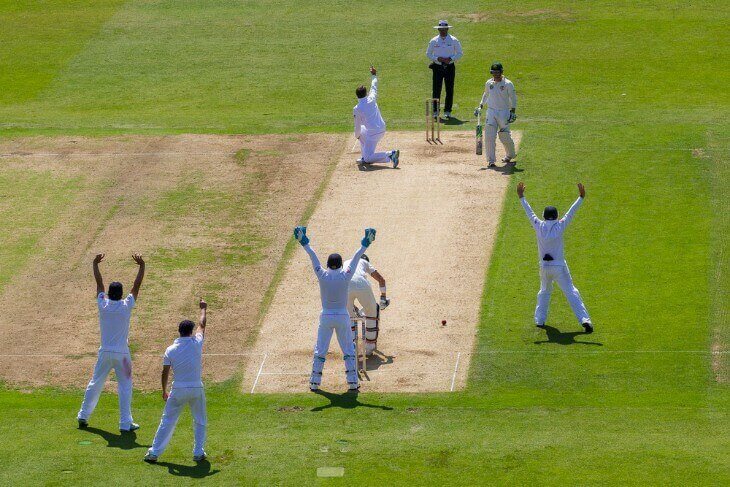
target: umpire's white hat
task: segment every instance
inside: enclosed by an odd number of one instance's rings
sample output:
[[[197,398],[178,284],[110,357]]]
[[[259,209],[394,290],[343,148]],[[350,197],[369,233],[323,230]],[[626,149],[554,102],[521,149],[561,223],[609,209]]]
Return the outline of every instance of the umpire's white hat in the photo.
[[[452,27],[449,24],[446,20],[440,20],[437,26],[434,26],[434,29],[448,29]]]

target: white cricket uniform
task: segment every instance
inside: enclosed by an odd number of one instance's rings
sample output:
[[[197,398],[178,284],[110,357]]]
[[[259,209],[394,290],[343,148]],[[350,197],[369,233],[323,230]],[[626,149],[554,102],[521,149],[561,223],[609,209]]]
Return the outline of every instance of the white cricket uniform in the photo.
[[[453,63],[459,60],[463,55],[462,47],[460,41],[452,35],[448,34],[442,38],[439,34],[432,38],[429,42],[426,55],[433,62],[437,64],[443,64],[438,59],[439,57],[446,58],[451,58],[452,62]]]
[[[503,76],[501,81],[497,82],[492,78],[485,83],[485,89],[480,104],[488,107],[485,120],[486,128],[485,132],[487,152],[486,156],[489,163],[494,163],[496,159],[496,139],[497,135],[505,148],[507,157],[515,158],[515,145],[510,133],[509,122],[510,111],[517,108],[517,98],[513,83]]]
[[[177,338],[171,346],[166,349],[163,360],[163,365],[171,366],[174,376],[171,391],[165,405],[161,421],[149,452],[155,456],[160,456],[165,450],[174,432],[179,417],[186,405],[190,407],[194,428],[194,441],[193,456],[203,455],[206,436],[207,421],[206,402],[202,379],[202,353],[204,338],[203,333],[199,333],[194,336]]]
[[[349,285],[349,304],[348,309],[351,315],[351,318],[355,317],[354,311],[356,300],[365,312],[366,319],[365,348],[367,354],[373,353],[376,344],[379,308],[368,277],[373,273],[376,272],[376,268],[368,261],[361,259],[358,264]],[[345,261],[344,268],[350,267],[351,261]]]
[[[377,77],[373,75],[369,93],[365,98],[361,98],[353,109],[354,123],[354,136],[359,139],[361,147],[361,156],[364,163],[381,163],[390,161],[390,152],[376,152],[377,146],[379,142],[385,134],[386,126],[377,104],[377,96],[378,82]]]
[[[131,313],[136,303],[134,298],[130,293],[126,298],[119,300],[110,300],[103,291],[97,298],[101,342],[96,363],[92,377],[86,389],[85,395],[77,419],[88,420],[97,404],[108,374],[114,369],[118,386],[118,395],[120,414],[119,429],[128,430],[133,422],[131,411],[132,391],[132,365],[128,342]]]
[[[345,364],[347,381],[350,386],[357,386],[358,380],[355,362],[355,352],[351,333],[350,320],[348,309],[348,289],[355,270],[366,248],[362,247],[357,251],[351,260],[351,264],[336,270],[323,268],[315,252],[308,244],[303,247],[310,257],[315,274],[319,281],[322,309],[318,331],[318,337],[315,345],[311,378],[309,383],[317,385],[321,384],[323,368],[333,332],[337,335],[338,342],[342,351]]]
[[[535,324],[542,324],[546,322],[554,280],[565,295],[576,317],[580,323],[589,322],[590,318],[579,292],[572,282],[572,278],[564,256],[564,247],[563,238],[565,230],[574,217],[576,211],[583,202],[583,198],[579,197],[561,219],[555,220],[542,221],[534,212],[524,197],[520,201],[537,235],[540,269],[541,287],[537,297],[537,304],[535,312]],[[551,256],[553,260],[545,260],[546,255]]]

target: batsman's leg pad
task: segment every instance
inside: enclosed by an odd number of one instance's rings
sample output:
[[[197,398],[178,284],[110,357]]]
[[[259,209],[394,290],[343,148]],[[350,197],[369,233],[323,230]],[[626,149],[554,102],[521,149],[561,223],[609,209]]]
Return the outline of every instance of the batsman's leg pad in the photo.
[[[485,128],[485,133],[486,155],[488,162],[496,162],[496,148],[497,126],[492,124],[487,124]]]
[[[498,135],[501,142],[505,148],[506,154],[510,159],[515,157],[515,145],[510,132],[509,125],[499,130]]]
[[[354,355],[345,354],[343,357],[345,366],[346,375],[348,384],[356,383],[357,385],[358,379],[356,367],[356,356]]]
[[[310,380],[310,383],[318,385],[321,384],[323,367],[326,359],[327,358],[315,355],[313,359],[312,372]]]

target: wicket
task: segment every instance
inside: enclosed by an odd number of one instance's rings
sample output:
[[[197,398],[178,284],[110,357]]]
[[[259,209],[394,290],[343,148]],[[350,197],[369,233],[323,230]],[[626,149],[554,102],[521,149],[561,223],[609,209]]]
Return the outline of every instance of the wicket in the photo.
[[[355,345],[356,359],[356,363],[358,375],[364,375],[366,372],[366,361],[367,359],[365,349],[365,338],[366,322],[365,317],[358,316],[352,318],[351,326],[353,339]]]
[[[426,111],[425,109],[426,117],[426,141],[431,144],[442,143],[440,139],[440,128],[441,124],[440,119],[440,99],[434,98],[428,98],[425,103]]]

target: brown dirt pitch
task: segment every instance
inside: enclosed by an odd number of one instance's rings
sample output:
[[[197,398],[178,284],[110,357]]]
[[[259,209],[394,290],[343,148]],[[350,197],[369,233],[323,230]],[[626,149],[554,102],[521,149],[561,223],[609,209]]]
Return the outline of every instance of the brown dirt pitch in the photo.
[[[5,188],[2,194],[14,196],[11,207],[0,207],[0,214],[13,219],[13,215],[36,215],[35,220],[26,218],[14,225],[4,225],[0,243],[14,244],[25,233],[38,239],[6,282],[0,282],[0,380],[13,385],[46,385],[84,387],[91,374],[99,342],[91,261],[97,251],[108,255],[100,267],[106,282],[121,280],[128,291],[137,270],[130,253],[141,252],[147,260],[147,274],[132,321],[130,343],[134,358],[135,388],[158,388],[161,354],[177,334],[177,323],[186,316],[197,320],[196,297],[205,296],[210,304],[210,327],[205,369],[207,379],[222,380],[235,376],[246,359],[245,346],[257,321],[260,306],[291,232],[341,153],[346,149],[342,135],[260,136],[218,136],[188,135],[163,137],[61,138],[39,137],[0,141],[0,174],[7,181],[69,181],[65,198],[32,198]],[[36,219],[43,215],[56,215],[42,225]]]
[[[341,252],[346,259],[358,248],[363,229],[369,225],[378,229],[377,239],[368,251],[371,261],[386,279],[392,303],[382,314],[378,352],[368,362],[367,378],[362,382],[362,391],[426,392],[455,390],[464,386],[475,334],[485,274],[499,220],[509,172],[503,168],[485,171],[485,158],[474,155],[473,132],[445,132],[442,145],[427,145],[422,133],[387,133],[381,144],[383,148],[397,147],[401,149],[401,165],[396,171],[387,167],[358,171],[354,162],[357,155],[348,152],[342,155],[331,182],[308,225],[313,247],[323,261],[330,252]],[[243,386],[245,392],[283,392],[307,390],[313,345],[316,337],[319,307],[318,288],[308,257],[298,248],[285,272],[261,328],[255,348],[261,358],[248,361]],[[344,366],[337,342],[333,337],[324,373],[323,389],[345,389]]]

